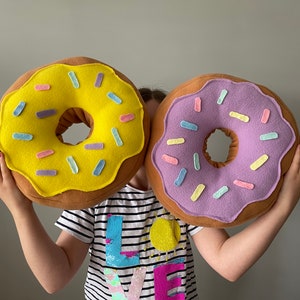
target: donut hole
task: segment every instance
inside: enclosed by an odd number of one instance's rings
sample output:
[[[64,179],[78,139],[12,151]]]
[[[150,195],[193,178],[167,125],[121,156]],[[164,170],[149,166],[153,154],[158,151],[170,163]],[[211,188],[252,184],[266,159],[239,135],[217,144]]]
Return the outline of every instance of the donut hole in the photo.
[[[238,146],[238,138],[236,134],[232,130],[224,128],[218,128],[209,133],[209,134],[206,138],[204,143],[203,150],[204,155],[209,163],[215,167],[218,168],[224,167],[232,161],[233,161],[237,154]]]
[[[84,123],[81,123],[77,124],[72,124],[62,135],[63,143],[68,144],[76,145],[87,139],[87,138],[90,134],[90,128],[86,125]]]
[[[65,111],[60,118],[56,130],[56,136],[62,143],[76,145],[87,139],[90,135],[92,131],[93,125],[93,120],[90,114],[80,108],[72,108]]]

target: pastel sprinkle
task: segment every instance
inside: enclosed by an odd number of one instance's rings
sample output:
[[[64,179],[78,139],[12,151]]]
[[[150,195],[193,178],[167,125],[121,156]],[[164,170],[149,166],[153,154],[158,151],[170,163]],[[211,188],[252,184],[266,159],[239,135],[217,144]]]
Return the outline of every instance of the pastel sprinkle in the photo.
[[[112,128],[111,131],[114,138],[117,146],[123,146],[123,142],[120,136],[117,128]]]
[[[33,135],[32,134],[24,133],[13,133],[12,137],[14,138],[12,139],[18,140],[31,141],[33,139]]]
[[[181,127],[189,130],[196,131],[198,130],[198,126],[196,124],[183,120],[180,123],[180,125]]]
[[[265,164],[268,159],[269,158],[267,154],[264,154],[261,156],[255,161],[250,165],[250,169],[254,171],[261,167],[261,166]]]
[[[72,156],[68,156],[66,159],[71,169],[73,174],[77,174],[79,171],[79,169],[77,164],[75,160]]]
[[[168,139],[167,141],[167,145],[176,145],[185,143],[185,139],[183,138],[177,138],[173,139]]]
[[[38,118],[42,119],[44,118],[55,115],[56,114],[56,110],[54,109],[47,109],[49,110],[45,110],[36,112],[37,119]]]
[[[239,120],[246,123],[249,122],[250,118],[247,115],[241,114],[237,112],[231,111],[229,114],[230,116]]]
[[[196,97],[194,101],[194,111],[199,112],[201,112],[202,107],[201,106],[202,102],[200,98],[201,97]]]
[[[120,251],[121,256],[122,255],[126,255],[125,256],[130,258],[131,257],[137,256],[139,252],[140,251]]]
[[[108,92],[107,96],[114,102],[117,104],[121,104],[122,103],[122,99],[120,99],[117,95],[112,92]]]
[[[266,124],[268,122],[270,115],[270,110],[268,109],[264,109],[261,119],[261,123]]]
[[[194,167],[195,170],[199,171],[201,167],[200,164],[199,154],[198,153],[194,153],[193,155]]]
[[[100,87],[102,83],[103,77],[104,76],[103,73],[98,73],[97,78],[96,76],[96,80],[94,86],[96,87]]]
[[[263,141],[275,139],[278,139],[278,133],[276,132],[272,132],[268,133],[265,134],[261,135],[260,136],[260,140]]]
[[[191,200],[195,202],[201,195],[205,188],[205,185],[203,184],[199,184],[194,191],[190,198]]]
[[[79,88],[80,84],[79,86],[79,82],[76,75],[74,71],[70,71],[69,73],[68,71],[68,75],[71,80],[72,83],[74,88]]]
[[[95,176],[99,176],[102,172],[105,166],[105,162],[106,164],[105,160],[101,159],[97,164],[93,172],[94,177]]]
[[[27,104],[23,101],[20,101],[19,103],[13,112],[13,115],[16,117],[20,115],[23,111],[26,105]]]
[[[36,175],[41,176],[56,176],[57,174],[57,170],[37,170],[36,173]]]
[[[43,91],[50,90],[51,87],[50,84],[36,84],[38,85],[34,85],[36,86],[34,87],[36,91]]]
[[[102,143],[92,143],[84,145],[84,148],[87,150],[100,150],[104,148],[104,144]]]
[[[178,165],[178,159],[172,156],[165,154],[163,154],[162,157],[163,160],[168,163],[174,165]]]
[[[225,98],[228,92],[226,89],[223,89],[221,92],[219,97],[217,101],[217,104],[221,105],[222,104],[223,104]]]
[[[251,190],[254,189],[254,184],[247,182],[239,180],[234,180],[233,183],[237,186],[247,189]]]
[[[120,116],[119,120],[124,123],[124,122],[128,122],[135,119],[135,115],[133,113],[129,113],[129,114],[120,115]]]
[[[228,186],[224,186],[222,187],[217,191],[213,194],[213,198],[215,199],[219,199],[225,194],[229,191],[229,190]]]
[[[50,149],[46,150],[44,150],[37,153],[36,152],[36,157],[40,159],[43,158],[47,157],[53,154],[54,154],[54,150]]]
[[[180,186],[181,186],[185,178],[187,173],[187,169],[183,168],[182,168],[179,173],[178,176],[174,182],[175,185],[179,187]]]

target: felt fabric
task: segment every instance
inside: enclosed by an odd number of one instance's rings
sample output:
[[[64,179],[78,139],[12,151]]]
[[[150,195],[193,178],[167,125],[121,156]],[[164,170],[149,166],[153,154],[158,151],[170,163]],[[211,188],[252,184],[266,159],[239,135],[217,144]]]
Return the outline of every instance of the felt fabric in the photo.
[[[176,219],[173,219],[157,218],[151,227],[150,232],[150,239],[153,246],[157,249],[161,251],[170,251],[176,248],[180,240],[180,227]]]
[[[282,176],[287,170],[299,139],[296,123],[291,114],[279,98],[272,92],[255,84],[231,76],[216,74],[196,78],[178,87],[165,99],[154,120],[151,142],[146,161],[147,168],[151,183],[161,202],[175,215],[192,224],[204,226],[226,227],[239,224],[262,213],[272,205],[277,194],[282,181]],[[212,161],[206,150],[208,137],[217,129],[221,129],[233,139],[227,162],[221,163]]]
[[[128,181],[142,164],[147,144],[149,133],[149,119],[145,111],[143,101],[133,84],[123,75],[111,67],[100,62],[85,58],[71,58],[32,71],[26,74],[14,84],[4,96],[1,102],[0,127],[0,149],[4,152],[8,166],[16,174],[15,178],[21,189],[31,200],[57,207],[68,208],[81,208],[90,206],[97,203],[113,193]],[[73,124],[82,122],[91,128],[89,136],[83,141],[75,145],[70,145],[63,142],[62,134]],[[53,197],[61,197],[60,201],[55,201]],[[73,198],[75,191],[82,191],[77,195]],[[69,196],[64,194],[69,191],[73,191]],[[127,163],[133,166],[129,170]],[[124,169],[120,177],[120,171],[123,167]],[[86,202],[91,196],[93,200]]]

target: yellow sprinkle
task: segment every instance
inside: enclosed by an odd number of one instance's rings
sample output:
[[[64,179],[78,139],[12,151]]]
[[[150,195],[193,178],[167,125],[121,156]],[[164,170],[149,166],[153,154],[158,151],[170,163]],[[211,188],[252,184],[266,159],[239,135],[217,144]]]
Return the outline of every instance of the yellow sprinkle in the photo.
[[[205,189],[205,185],[203,184],[199,184],[196,188],[191,196],[191,200],[194,201],[196,201],[200,196],[204,190]]]
[[[167,145],[173,145],[182,144],[186,141],[185,140],[184,138],[176,138],[174,139],[168,139],[167,141]]]
[[[250,169],[254,171],[255,170],[256,170],[262,166],[268,159],[269,158],[268,155],[265,154],[260,157],[250,165]]]
[[[232,117],[238,119],[243,122],[247,122],[245,123],[249,122],[249,117],[246,115],[241,114],[237,112],[232,111],[228,114]]]

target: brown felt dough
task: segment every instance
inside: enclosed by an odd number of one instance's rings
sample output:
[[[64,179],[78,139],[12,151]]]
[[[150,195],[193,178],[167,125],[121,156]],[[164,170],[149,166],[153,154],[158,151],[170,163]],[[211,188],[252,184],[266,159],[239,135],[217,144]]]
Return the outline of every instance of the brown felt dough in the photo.
[[[135,174],[139,168],[143,165],[149,139],[150,133],[150,119],[147,112],[146,107],[137,89],[131,81],[122,73],[110,66],[122,80],[123,80],[132,86],[136,92],[144,109],[144,118],[143,123],[145,139],[144,147],[140,153],[134,156],[129,158],[123,162],[118,172],[116,177],[112,183],[101,189],[93,191],[87,192],[76,190],[69,190],[51,197],[44,197],[39,194],[25,177],[16,171],[11,171],[18,187],[25,196],[32,201],[40,204],[63,209],[81,209],[91,207],[103,201],[123,187]],[[108,65],[94,59],[86,57],[71,57],[48,64],[29,71],[17,79],[15,83],[7,90],[3,96],[13,91],[18,89],[37,71],[49,65],[54,64],[78,65],[98,63],[109,66]],[[57,127],[56,134],[59,139],[62,140],[61,136],[73,123],[84,123],[92,128],[92,117],[79,108],[69,109],[69,110],[63,114]]]
[[[234,76],[223,74],[206,74],[194,78],[176,87],[173,91],[169,93],[160,106],[152,123],[151,136],[145,162],[147,173],[152,187],[156,195],[165,208],[169,210],[173,215],[189,224],[200,226],[220,228],[230,227],[242,224],[249,220],[262,214],[269,210],[275,202],[281,188],[283,181],[283,176],[288,170],[299,142],[299,134],[296,122],[292,114],[288,108],[280,98],[270,90],[262,85],[256,84],[262,92],[274,98],[280,106],[284,117],[292,127],[296,136],[296,141],[282,160],[281,164],[282,176],[277,186],[268,199],[250,204],[246,206],[236,219],[230,223],[226,223],[206,217],[190,215],[185,213],[181,209],[164,191],[164,186],[159,173],[152,162],[151,154],[155,145],[159,140],[163,134],[164,130],[164,120],[165,116],[168,112],[170,106],[175,99],[188,94],[192,94],[200,90],[204,86],[206,82],[213,79],[222,78],[228,79],[237,82],[250,82]],[[233,132],[224,132],[231,137],[233,141],[229,152],[229,156],[226,163],[228,163],[236,156],[238,149],[237,137],[235,137]],[[206,142],[204,142],[204,147],[203,152],[209,162],[217,167],[219,163],[211,161],[210,157],[206,152]]]

